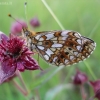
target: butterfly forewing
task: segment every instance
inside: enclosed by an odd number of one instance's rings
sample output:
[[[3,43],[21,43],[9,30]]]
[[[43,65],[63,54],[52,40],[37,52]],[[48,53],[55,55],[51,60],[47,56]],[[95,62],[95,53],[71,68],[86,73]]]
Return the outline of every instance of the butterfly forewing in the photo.
[[[58,66],[65,65],[63,66],[69,65],[80,62],[81,61],[87,58],[91,54],[94,49],[96,45],[94,41],[88,38],[82,36],[77,32],[65,30],[63,31],[55,31],[41,32],[37,32],[35,36],[29,38],[31,38],[31,45],[32,43],[31,47],[32,49],[32,46],[35,46],[35,48],[43,59],[47,62],[54,65]]]

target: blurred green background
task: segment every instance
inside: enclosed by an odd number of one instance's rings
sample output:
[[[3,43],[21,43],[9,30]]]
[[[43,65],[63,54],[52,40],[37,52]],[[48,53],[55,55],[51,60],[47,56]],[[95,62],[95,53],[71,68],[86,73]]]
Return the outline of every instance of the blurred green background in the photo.
[[[26,85],[30,91],[29,97],[28,98],[34,97],[36,99],[28,99],[20,93],[12,83],[12,82],[2,84],[0,87],[0,100],[51,100],[81,100],[80,90],[79,92],[78,88],[76,92],[76,90],[71,83],[72,83],[72,77],[75,73],[76,72],[76,68],[78,68],[83,72],[84,72],[88,75],[89,79],[90,80],[94,80],[89,71],[84,63],[85,62],[82,62],[78,64],[63,68],[52,66],[48,64],[40,58],[40,63],[39,63],[44,72],[38,71],[29,72],[31,71],[25,71],[22,75]],[[82,35],[88,37],[92,39],[96,42],[97,46],[95,50],[91,56],[86,61],[93,72],[97,78],[98,80],[100,77],[100,60],[99,62],[100,56],[100,6],[100,0],[46,0],[47,3],[62,24],[66,30],[73,30],[78,31]],[[25,13],[24,4],[25,0],[0,0],[0,31],[1,31],[8,35],[10,31],[11,24],[14,20],[8,17],[9,12],[12,15],[16,18],[23,19],[26,21],[25,17]],[[31,18],[37,16],[40,21],[41,25],[39,28],[34,29],[34,31],[42,31],[57,30],[61,30],[61,29],[42,2],[41,0],[27,0],[27,11],[28,23]],[[92,88],[87,85],[86,85],[88,89],[88,93],[92,96],[94,96]],[[20,83],[18,78],[14,78],[16,80]],[[30,25],[29,28],[31,28]]]

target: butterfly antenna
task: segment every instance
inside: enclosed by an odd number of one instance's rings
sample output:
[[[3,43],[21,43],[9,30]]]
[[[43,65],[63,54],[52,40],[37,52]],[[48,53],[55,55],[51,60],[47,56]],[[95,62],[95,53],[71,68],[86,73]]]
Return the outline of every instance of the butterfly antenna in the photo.
[[[25,9],[25,17],[27,25],[28,25],[27,14],[27,0],[24,4],[24,9],[25,7],[24,11]]]
[[[14,18],[11,14],[8,14],[8,16],[15,20],[17,22],[22,26],[23,26],[19,21]]]

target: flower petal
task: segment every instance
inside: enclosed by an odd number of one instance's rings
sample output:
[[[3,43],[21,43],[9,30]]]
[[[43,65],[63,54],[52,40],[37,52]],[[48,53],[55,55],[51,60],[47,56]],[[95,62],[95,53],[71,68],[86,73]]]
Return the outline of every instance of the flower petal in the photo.
[[[2,39],[3,40],[7,41],[9,39],[4,33],[0,31],[0,43]]]
[[[19,62],[17,62],[17,69],[20,71],[24,71],[25,67],[24,69],[23,62],[21,61]]]
[[[32,58],[29,56],[28,55],[25,59],[24,57],[23,64],[25,68],[26,69],[31,70],[35,70],[40,69],[40,67],[36,61]]]
[[[27,48],[24,48],[23,52],[21,53],[24,55],[31,55],[35,53],[31,51]]]
[[[5,61],[1,63],[0,70],[0,84],[1,84],[6,80],[14,75],[16,70],[16,66],[12,65],[8,60],[5,60]]]

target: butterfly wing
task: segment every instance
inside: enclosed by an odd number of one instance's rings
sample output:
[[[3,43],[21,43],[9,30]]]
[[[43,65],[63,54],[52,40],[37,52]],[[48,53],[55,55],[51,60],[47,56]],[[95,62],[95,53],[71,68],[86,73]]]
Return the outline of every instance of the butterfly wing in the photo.
[[[63,31],[55,31],[41,32],[37,32],[35,37],[33,41],[35,46],[36,46],[36,50],[38,51],[40,55],[45,61],[49,63],[57,66],[60,66],[65,65],[63,66],[69,65],[80,62],[81,61],[87,58],[91,54],[94,49],[96,45],[94,41],[88,38],[82,36],[77,32],[65,30]]]

